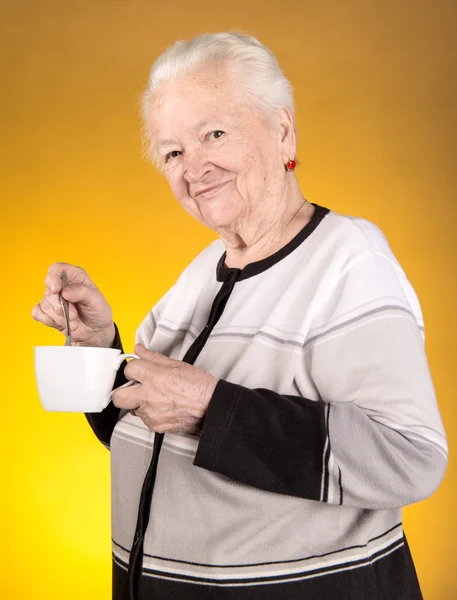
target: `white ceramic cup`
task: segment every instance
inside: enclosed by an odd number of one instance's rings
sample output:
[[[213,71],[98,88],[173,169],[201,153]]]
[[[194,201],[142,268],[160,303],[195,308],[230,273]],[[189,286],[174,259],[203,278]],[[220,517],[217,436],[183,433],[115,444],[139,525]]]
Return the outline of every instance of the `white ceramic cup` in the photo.
[[[48,411],[71,412],[101,412],[109,403],[111,399],[111,394],[117,371],[124,360],[139,358],[136,354],[122,354],[119,349],[72,346],[39,346],[34,348],[35,372],[39,396],[44,409]],[[134,381],[130,381],[123,386],[133,385]]]

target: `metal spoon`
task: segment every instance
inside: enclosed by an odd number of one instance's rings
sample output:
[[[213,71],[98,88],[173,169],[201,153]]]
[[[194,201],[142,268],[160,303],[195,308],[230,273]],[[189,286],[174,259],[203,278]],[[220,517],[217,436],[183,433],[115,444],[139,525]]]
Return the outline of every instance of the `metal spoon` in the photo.
[[[71,346],[71,337],[69,315],[69,304],[68,300],[64,299],[62,295],[62,291],[68,283],[68,279],[64,270],[60,275],[60,278],[62,282],[62,288],[59,294],[60,302],[65,317],[66,323],[66,337],[65,346]]]

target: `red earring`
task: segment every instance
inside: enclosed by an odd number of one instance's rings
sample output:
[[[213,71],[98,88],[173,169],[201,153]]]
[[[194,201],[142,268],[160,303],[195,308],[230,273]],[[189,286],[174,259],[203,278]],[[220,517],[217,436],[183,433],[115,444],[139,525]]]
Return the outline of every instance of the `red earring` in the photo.
[[[289,160],[285,166],[286,170],[286,171],[291,172],[295,170],[296,165],[296,161],[294,160]]]

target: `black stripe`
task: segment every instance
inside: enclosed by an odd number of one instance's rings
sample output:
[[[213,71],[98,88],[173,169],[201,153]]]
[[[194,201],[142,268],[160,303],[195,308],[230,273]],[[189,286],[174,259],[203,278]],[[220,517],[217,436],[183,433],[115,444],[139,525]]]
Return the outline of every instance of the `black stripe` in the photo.
[[[340,499],[339,504],[342,505],[343,503],[343,496],[342,477],[342,473],[340,468],[338,465],[339,473],[339,481],[340,495]]]
[[[138,588],[138,584],[141,577],[144,537],[148,525],[150,514],[150,508],[157,470],[159,456],[164,435],[156,433],[154,437],[153,454],[142,488],[140,499],[136,528],[129,561],[129,578],[128,582],[130,599],[134,600],[137,596]]]
[[[323,502],[328,502],[329,475],[329,462],[331,451],[329,433],[329,422],[330,404],[328,404],[326,414],[326,423],[327,447],[324,462],[324,479]]]
[[[370,563],[358,566],[353,565],[346,569],[342,568],[336,571],[319,574],[297,580],[277,581],[267,584],[258,583],[253,585],[219,586],[213,582],[204,583],[180,581],[176,578],[165,579],[160,575],[143,577],[141,581],[141,599],[202,600],[271,600],[344,600],[366,600],[372,598],[384,598],[390,600],[422,600],[421,592],[409,550],[406,538],[403,538],[404,544],[396,549],[390,548],[384,556],[380,555]],[[113,563],[113,600],[124,600],[127,596],[127,571],[116,558]]]
[[[250,585],[273,584],[308,578],[316,577],[328,574],[369,565],[386,555],[404,545],[404,540],[402,539],[393,542],[385,548],[379,550],[374,553],[364,557],[351,560],[347,560],[338,564],[328,565],[292,573],[267,576],[255,576],[251,577],[218,579],[177,573],[169,573],[153,568],[144,567],[143,572],[145,576],[153,577],[155,576],[166,579],[178,579],[184,582],[209,584],[213,586],[221,586]],[[123,566],[123,561],[117,557],[113,557],[120,566]]]
[[[130,554],[128,573],[128,590],[130,600],[136,600],[138,596],[138,588],[141,577],[144,539],[149,521],[152,497],[154,488],[160,452],[164,437],[164,433],[155,433],[152,459],[143,483],[134,537]],[[220,318],[233,289],[241,270],[232,268],[229,278],[224,282],[214,300],[212,305],[207,324],[201,333],[190,346],[181,362],[193,364],[202,350],[212,330]]]
[[[365,548],[369,544],[374,541],[381,539],[399,527],[402,527],[402,523],[398,523],[381,534],[368,539],[365,544],[357,544],[320,554],[317,554],[299,558],[280,561],[271,561],[255,563],[235,564],[208,564],[169,558],[145,553],[144,556],[150,558],[172,563],[209,568],[245,568],[261,566],[279,565],[282,564],[286,565],[298,562],[303,562],[314,559],[327,557],[351,550]],[[129,550],[112,539],[113,544],[129,554]]]

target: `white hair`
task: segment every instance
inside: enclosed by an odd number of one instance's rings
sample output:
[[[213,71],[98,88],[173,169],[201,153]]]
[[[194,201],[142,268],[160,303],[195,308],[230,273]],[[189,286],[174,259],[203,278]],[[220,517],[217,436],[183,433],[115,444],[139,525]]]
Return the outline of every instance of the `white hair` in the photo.
[[[286,107],[290,112],[295,123],[292,86],[285,76],[271,51],[254,37],[241,32],[204,33],[190,40],[176,42],[158,57],[151,67],[147,88],[142,97],[142,115],[146,157],[157,165],[158,159],[149,127],[149,118],[151,102],[154,95],[161,86],[180,77],[184,74],[208,64],[226,61],[238,76],[241,88],[252,100],[254,104],[268,116],[280,108]]]

